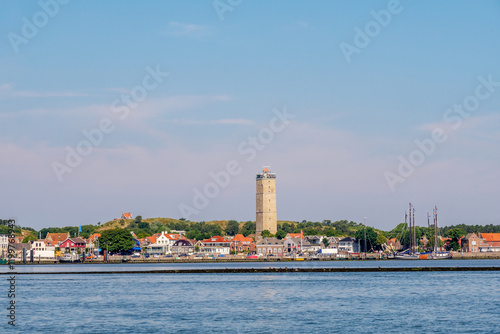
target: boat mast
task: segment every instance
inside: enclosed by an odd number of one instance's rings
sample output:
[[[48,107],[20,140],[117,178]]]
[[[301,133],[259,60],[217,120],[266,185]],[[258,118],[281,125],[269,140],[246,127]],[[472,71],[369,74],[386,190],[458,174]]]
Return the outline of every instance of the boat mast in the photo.
[[[434,233],[435,237],[434,246],[434,252],[437,253],[437,206],[435,206],[434,211]]]
[[[417,248],[416,234],[415,217],[415,211],[414,207],[412,207],[413,213],[413,235],[414,249],[414,253],[418,252],[417,251],[418,246]]]
[[[409,217],[409,225],[410,231],[409,229],[410,237],[410,251],[413,252],[413,238],[412,221],[412,206],[410,201],[409,206],[409,213],[408,211]]]
[[[401,241],[402,241],[402,245],[406,248],[407,247],[406,240],[406,234],[408,229],[407,214],[406,209],[405,212],[405,220],[403,234]]]
[[[364,217],[364,238],[365,258],[366,258],[367,247],[366,234],[366,217]]]
[[[428,229],[426,235],[427,236],[430,232],[430,216],[429,212],[427,212],[428,224]],[[429,238],[428,243],[430,240]],[[427,251],[427,246],[426,249]]]

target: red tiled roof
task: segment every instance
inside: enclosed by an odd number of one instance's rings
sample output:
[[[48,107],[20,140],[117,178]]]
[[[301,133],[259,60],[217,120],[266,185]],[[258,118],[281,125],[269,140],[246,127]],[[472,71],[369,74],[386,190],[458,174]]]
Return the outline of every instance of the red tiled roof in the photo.
[[[500,233],[481,233],[481,237],[487,242],[500,242]]]
[[[132,217],[131,213],[123,213],[123,217],[128,218],[132,218]]]
[[[304,236],[300,233],[288,233],[288,237],[293,238],[302,238],[303,240]]]
[[[95,233],[91,235],[88,239],[92,241],[94,241],[98,239],[100,236],[101,238],[101,234],[99,233]]]
[[[48,240],[50,239],[55,242],[61,242],[65,240],[69,237],[69,233],[52,233],[48,232],[45,239]]]
[[[230,241],[233,242],[237,242],[235,241],[244,242],[253,242],[253,239],[249,237],[244,237],[243,234],[236,234],[232,240]]]
[[[231,242],[226,240],[222,237],[220,236],[214,236],[212,237],[201,241],[204,243],[214,243],[212,242],[219,243],[229,243]]]

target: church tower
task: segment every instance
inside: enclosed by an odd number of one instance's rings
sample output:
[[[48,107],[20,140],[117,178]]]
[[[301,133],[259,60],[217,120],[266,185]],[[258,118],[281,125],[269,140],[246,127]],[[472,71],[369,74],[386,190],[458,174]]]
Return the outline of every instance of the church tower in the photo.
[[[263,231],[267,230],[273,234],[277,233],[277,222],[276,199],[276,175],[270,172],[269,168],[264,168],[262,173],[257,174],[256,181],[256,233],[259,237]]]

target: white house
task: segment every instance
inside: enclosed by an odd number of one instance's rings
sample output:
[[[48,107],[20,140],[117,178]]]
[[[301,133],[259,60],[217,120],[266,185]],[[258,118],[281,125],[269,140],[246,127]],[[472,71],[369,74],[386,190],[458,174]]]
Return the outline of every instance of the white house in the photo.
[[[32,241],[31,244],[31,248],[33,251],[33,256],[34,260],[42,259],[54,259],[55,257],[55,246],[49,245],[47,245],[43,239],[39,239],[41,240]]]
[[[2,258],[7,258],[8,254],[8,236],[9,235],[4,234],[0,235],[0,253]]]
[[[356,253],[360,252],[360,247],[358,242],[354,238],[350,237],[345,237],[347,238],[341,239],[338,243],[338,250],[350,253]]]
[[[181,239],[181,235],[177,234],[169,234],[164,231],[160,234],[156,234],[152,237],[156,237],[156,242],[146,246],[148,253],[153,254],[168,254],[172,253],[172,246],[177,240]]]

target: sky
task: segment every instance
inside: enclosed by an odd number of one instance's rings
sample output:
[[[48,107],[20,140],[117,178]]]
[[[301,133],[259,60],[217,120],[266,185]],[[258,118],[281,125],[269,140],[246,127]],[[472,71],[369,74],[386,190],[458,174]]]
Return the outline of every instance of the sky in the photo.
[[[0,210],[2,218],[15,218],[20,225],[36,228],[104,223],[130,211],[133,216],[185,218],[195,221],[224,220],[255,221],[255,176],[267,165],[277,176],[277,219],[294,221],[351,220],[388,231],[402,221],[410,201],[415,206],[416,225],[427,226],[427,213],[438,207],[439,224],[499,224],[500,174],[500,61],[500,1],[400,1],[243,1],[239,0],[179,1],[45,1],[1,1],[0,18]]]

